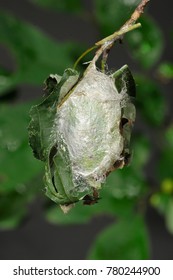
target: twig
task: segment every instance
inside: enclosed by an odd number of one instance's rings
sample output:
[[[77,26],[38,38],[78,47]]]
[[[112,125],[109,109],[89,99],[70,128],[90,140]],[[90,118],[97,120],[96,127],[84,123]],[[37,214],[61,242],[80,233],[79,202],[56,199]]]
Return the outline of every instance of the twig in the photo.
[[[121,38],[122,40],[122,36],[126,33],[140,27],[142,25],[139,23],[135,23],[137,24],[128,24],[130,25],[125,24],[118,30],[120,31],[117,31],[105,38],[95,43],[95,45],[100,46],[104,45],[105,43],[109,44],[113,44],[113,43]]]
[[[100,46],[100,47],[97,51],[92,61],[93,61],[94,64],[98,59],[106,50],[110,50],[111,48],[117,40],[122,39],[123,35],[128,32],[137,28],[141,26],[141,25],[142,24],[138,23],[125,27],[127,28],[122,29],[122,28],[118,31],[109,36],[98,42],[94,45]],[[104,58],[104,64],[106,64],[106,60]]]
[[[144,9],[147,4],[150,0],[142,0],[140,4],[137,7],[133,13],[130,18],[120,29],[120,30],[115,32],[111,35],[101,40],[94,44],[98,46],[101,45],[102,45],[106,42],[111,41],[111,44],[115,41],[117,40],[126,33],[136,28],[140,27],[140,23],[136,24],[136,22],[144,11]]]
[[[131,17],[122,27],[122,28],[127,26],[132,25],[136,22],[144,11],[144,9],[147,4],[150,0],[142,0],[141,2],[137,7],[131,16]]]
[[[103,66],[104,65],[106,65],[107,56],[104,55],[104,53],[108,53],[112,46],[114,45],[115,41],[122,39],[124,34],[141,26],[141,24],[136,22],[144,11],[144,9],[147,4],[150,0],[142,0],[133,13],[130,18],[120,29],[120,30],[115,32],[109,36],[97,42],[95,45],[100,46],[100,48],[96,53],[95,57],[93,58],[94,64],[102,53],[103,54],[103,58],[101,63],[102,65],[102,71],[104,71]]]
[[[80,56],[80,57],[76,62],[74,66],[75,68],[82,57],[83,58],[87,52],[88,53],[91,49],[92,50],[96,47],[98,47],[98,49],[93,59],[90,64],[91,66],[96,63],[96,62],[101,55],[103,55],[102,62],[101,60],[101,65],[102,71],[104,71],[106,66],[106,62],[107,60],[108,54],[111,48],[117,40],[119,40],[123,38],[124,34],[141,26],[141,24],[136,22],[144,11],[144,9],[150,0],[142,0],[135,10],[131,16],[129,20],[127,20],[123,26],[117,31],[105,38],[95,43],[95,46],[86,51],[85,53]]]

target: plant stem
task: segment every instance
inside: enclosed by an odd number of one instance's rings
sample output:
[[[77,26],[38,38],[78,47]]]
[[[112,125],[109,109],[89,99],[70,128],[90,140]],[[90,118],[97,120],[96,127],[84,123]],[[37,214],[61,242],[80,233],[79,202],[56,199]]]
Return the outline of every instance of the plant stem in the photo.
[[[124,34],[135,29],[140,27],[141,25],[140,23],[136,23],[136,22],[144,11],[144,9],[147,4],[150,0],[142,0],[135,10],[132,14],[129,20],[127,20],[123,26],[117,31],[103,39],[95,43],[95,45],[84,52],[78,59],[74,64],[74,68],[76,68],[76,67],[79,62],[84,56],[95,48],[99,47],[95,54],[95,55],[90,64],[92,66],[93,66],[101,55],[102,55],[101,68],[104,73],[109,51],[116,41],[122,39]]]
[[[107,55],[103,55],[103,58],[101,62],[102,66],[102,71],[104,71],[103,67],[104,65],[105,67],[108,55],[108,54],[111,48],[117,40],[122,39],[124,34],[130,31],[140,27],[142,25],[139,23],[137,24],[136,24],[124,27],[125,28],[122,28],[118,31],[103,39],[95,44],[96,46],[100,46],[101,47],[97,50],[95,55],[92,61],[92,63],[96,63],[96,62],[101,55],[105,53],[107,53]]]
[[[100,46],[106,43],[111,44],[115,41],[119,39],[121,37],[126,33],[140,27],[142,25],[139,23],[131,25],[123,25],[120,29],[120,30],[115,32],[107,37],[95,43],[96,46]]]

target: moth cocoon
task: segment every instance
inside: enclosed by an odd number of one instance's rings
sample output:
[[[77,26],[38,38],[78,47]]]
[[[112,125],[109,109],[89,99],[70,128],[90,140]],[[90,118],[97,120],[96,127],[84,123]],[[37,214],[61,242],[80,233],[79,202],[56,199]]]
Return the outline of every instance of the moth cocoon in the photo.
[[[44,176],[46,195],[56,203],[60,204],[64,212],[67,212],[76,201],[83,200],[85,204],[94,204],[99,198],[98,192],[109,173],[115,169],[120,168],[128,164],[130,156],[129,147],[132,126],[135,119],[135,107],[132,102],[130,97],[135,91],[135,84],[127,64],[110,76],[96,69],[94,62],[91,62],[80,79],[79,73],[73,69],[66,69],[62,77],[56,75],[50,75],[46,81],[46,85],[47,93],[44,100],[40,104],[33,106],[30,113],[31,117],[31,121],[29,127],[29,141],[34,153],[35,157],[45,162],[45,176]]]
[[[94,188],[99,189],[104,181],[108,173],[112,170],[113,166],[117,161],[121,161],[123,158],[122,154],[124,146],[124,141],[123,136],[120,130],[120,125],[122,113],[122,107],[128,102],[128,96],[125,91],[120,93],[117,90],[113,76],[109,76],[97,70],[94,64],[91,64],[86,71],[81,79],[73,89],[70,95],[61,106],[57,108],[56,125],[58,144],[58,149],[68,149],[69,156],[72,170],[74,185],[81,177],[87,182],[77,189],[82,192],[89,188]]]

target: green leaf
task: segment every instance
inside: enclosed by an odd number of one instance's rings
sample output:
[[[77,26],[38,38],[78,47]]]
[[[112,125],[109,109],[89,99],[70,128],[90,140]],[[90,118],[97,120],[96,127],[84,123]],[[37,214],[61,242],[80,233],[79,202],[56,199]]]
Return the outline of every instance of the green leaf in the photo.
[[[69,215],[64,215],[60,209],[55,205],[49,205],[45,210],[45,215],[49,222],[56,224],[74,224],[85,223],[92,219],[94,216],[101,215],[108,215],[121,217],[125,218],[133,215],[136,203],[136,198],[135,194],[130,196],[123,194],[128,192],[124,188],[124,184],[122,189],[124,190],[120,190],[120,187],[113,179],[111,182],[109,180],[109,186],[107,183],[100,191],[100,198],[97,204],[89,205],[83,205],[83,202],[79,202],[74,205],[76,206],[72,208],[68,214]],[[139,194],[139,187],[137,187],[137,191]],[[112,173],[116,174],[116,171]],[[121,191],[121,195],[118,194]],[[117,190],[118,188],[119,192]],[[131,190],[131,185],[130,188]]]
[[[42,6],[46,8],[49,8],[55,11],[55,10],[58,11],[74,13],[81,13],[82,9],[81,0],[65,0],[61,1],[53,0],[29,0],[32,2],[38,5]]]
[[[36,85],[41,84],[50,73],[62,73],[64,69],[68,67],[73,64],[75,60],[78,55],[80,49],[79,44],[69,43],[57,43],[45,35],[37,28],[14,17],[1,12],[0,15],[0,42],[4,44],[9,49],[16,60],[17,67],[15,72],[9,77],[5,76],[6,81],[9,85],[13,84],[24,83],[28,83]],[[1,84],[1,93],[3,89]]]
[[[131,52],[134,58],[140,63],[142,67],[147,68],[149,68],[156,64],[159,60],[161,56],[163,49],[163,37],[161,32],[159,28],[152,18],[146,15],[139,19],[142,26],[139,30],[139,28],[131,32],[127,36]]]
[[[0,156],[0,167],[1,165],[0,174],[0,192],[1,194],[10,192],[19,188],[23,186],[40,172],[42,168],[42,165],[34,159],[32,153],[28,144],[28,138],[27,127],[29,119],[28,113],[30,104],[23,104],[21,105],[9,105],[11,106],[3,105],[0,106],[0,147],[1,151]]]
[[[136,87],[134,79],[130,70],[128,66],[129,65],[125,65],[122,67],[113,74],[113,76],[115,80],[115,84],[117,89],[120,94],[124,88],[126,89],[126,93],[130,96],[135,97],[136,95]]]
[[[158,71],[157,72],[160,78],[164,81],[170,81],[168,80],[173,79],[173,64],[168,62],[164,62],[160,64],[158,68]]]
[[[61,80],[59,81],[60,77],[57,77],[57,75],[51,76],[47,79],[46,84],[48,92],[48,96],[38,105],[33,106],[30,111],[31,121],[28,128],[29,134],[29,141],[34,153],[35,157],[45,162],[47,158],[50,151],[54,146],[56,142],[56,130],[55,119],[57,111],[57,106],[58,102],[61,102],[64,96],[65,92],[67,93],[79,77],[78,73],[74,70],[66,69],[63,75]]]
[[[143,192],[146,188],[146,185],[143,176],[132,169],[132,167],[125,167],[121,170],[117,170],[109,175],[106,182],[107,187],[113,188],[112,189],[112,193],[113,197],[121,199],[126,197],[129,198],[136,198],[143,193]]]
[[[137,99],[139,111],[144,119],[151,125],[158,126],[162,124],[164,120],[166,112],[166,101],[159,87],[155,82],[144,76],[140,75],[135,75],[135,79],[137,86]]]
[[[11,229],[16,227],[20,225],[21,223],[25,218],[27,214],[28,203],[30,203],[35,197],[38,193],[39,192],[41,193],[40,189],[42,178],[39,173],[39,175],[35,177],[28,183],[24,185],[25,184],[18,185],[16,189],[11,190],[11,192],[1,194],[0,203],[0,228],[3,229]]]
[[[91,248],[89,252],[88,259],[102,260],[134,260],[149,259],[149,247],[148,236],[144,221],[142,217],[134,217],[129,220],[121,220],[107,228],[100,234]]]
[[[11,192],[10,194],[1,196],[0,203],[0,228],[3,229],[11,229],[18,226],[19,225],[26,214],[26,210],[27,210],[24,204],[23,194],[24,193],[20,194],[16,192]]]

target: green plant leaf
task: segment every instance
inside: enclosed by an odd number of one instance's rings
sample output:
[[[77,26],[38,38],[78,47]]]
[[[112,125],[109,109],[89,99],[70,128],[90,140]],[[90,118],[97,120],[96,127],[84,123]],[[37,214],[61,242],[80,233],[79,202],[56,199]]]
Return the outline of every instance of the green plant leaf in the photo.
[[[127,37],[131,52],[134,58],[140,63],[142,67],[146,68],[150,68],[151,67],[158,62],[161,56],[163,49],[163,37],[161,31],[153,19],[145,14],[146,15],[139,19],[142,26],[142,28],[134,30],[134,31],[127,35]]]
[[[144,183],[142,177],[137,179],[130,180],[130,184],[128,181],[134,174],[130,169],[128,173],[128,168],[125,169],[127,173],[125,177],[121,172],[115,171],[108,176],[114,174],[106,183],[106,184],[100,191],[100,198],[97,204],[89,205],[83,205],[82,201],[75,204],[75,207],[72,208],[68,214],[69,215],[64,215],[60,209],[55,205],[49,205],[45,210],[45,215],[49,222],[56,224],[72,224],[85,223],[97,215],[108,215],[122,217],[130,217],[133,215],[135,206],[136,204],[138,195],[141,195],[141,192],[144,186]],[[124,184],[122,183],[124,179]],[[121,185],[118,183],[121,182]]]
[[[129,65],[125,65],[122,67],[113,74],[113,76],[115,80],[115,84],[117,89],[119,93],[123,90],[125,89],[127,94],[130,96],[135,97],[136,95],[136,87],[134,79],[132,74],[128,66]]]
[[[134,217],[130,220],[121,220],[107,228],[99,235],[90,250],[88,256],[89,259],[102,260],[134,260],[149,259],[149,247],[148,236],[144,221],[142,217]]]
[[[49,38],[45,35],[37,28],[16,18],[11,15],[0,12],[0,42],[6,46],[9,49],[16,60],[16,69],[14,73],[9,76],[3,76],[4,82],[6,78],[6,84],[7,90],[10,85],[21,83],[27,83],[35,85],[41,84],[50,73],[62,73],[64,69],[68,67],[73,64],[75,60],[78,55],[80,48],[79,44],[71,43],[58,43]],[[1,92],[6,90],[1,83]]]
[[[32,2],[41,6],[46,7],[44,8],[49,8],[53,10],[65,12],[74,13],[81,13],[82,9],[81,0],[65,0],[61,1],[53,0],[29,0]]]
[[[0,192],[1,194],[10,192],[23,186],[29,181],[37,175],[42,169],[42,165],[34,159],[32,153],[28,144],[28,138],[27,127],[29,119],[28,112],[31,104],[23,104],[21,105],[9,105],[11,106],[3,105],[0,106],[0,147],[1,151],[0,156],[0,167],[1,165],[0,174]]]
[[[1,194],[0,203],[0,228],[3,229],[11,229],[16,227],[20,225],[22,221],[26,218],[28,208],[27,208],[29,203],[34,199],[39,192],[41,193],[42,177],[40,173],[39,175],[35,177],[25,185],[24,184],[18,185],[16,189],[11,190],[11,192]]]
[[[139,173],[135,172],[131,167],[127,167],[120,170],[116,170],[116,172],[112,172],[108,177],[106,183],[107,187],[111,187],[112,189],[112,193],[113,197],[121,199],[127,197],[132,198],[136,198],[142,194],[146,189],[146,185],[143,176]]]
[[[14,191],[14,192],[9,193],[11,194],[1,196],[0,203],[0,228],[3,229],[11,229],[18,226],[26,214],[27,210],[24,204],[23,194],[20,194]]]
[[[151,125],[158,126],[162,124],[164,120],[166,112],[166,101],[159,87],[155,82],[144,76],[140,75],[135,75],[135,79],[137,86],[137,100],[139,111],[144,119]]]
[[[62,77],[55,75],[50,75],[46,81],[47,94],[43,101],[38,105],[33,106],[30,111],[31,121],[28,128],[29,134],[29,142],[33,150],[35,157],[41,160],[46,161],[51,148],[55,145],[56,139],[56,128],[53,129],[54,124],[57,111],[57,105],[63,98],[63,92],[66,90],[68,92],[72,85],[72,82],[75,83],[79,76],[76,70],[66,69]],[[67,84],[68,82],[68,77],[71,83]]]

